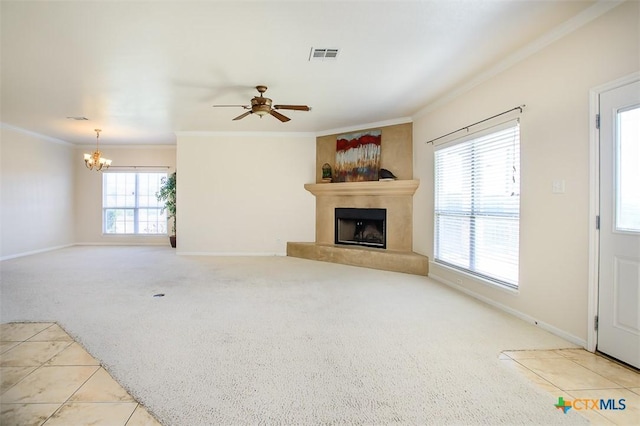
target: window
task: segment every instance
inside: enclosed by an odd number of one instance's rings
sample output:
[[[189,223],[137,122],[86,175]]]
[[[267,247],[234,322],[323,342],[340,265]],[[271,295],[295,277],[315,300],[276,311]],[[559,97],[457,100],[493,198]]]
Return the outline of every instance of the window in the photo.
[[[640,180],[640,107],[635,106],[617,112],[617,123],[618,127],[616,145],[616,191],[615,195],[616,201],[616,230],[624,232],[640,232],[640,186],[637,184]]]
[[[103,233],[108,234],[167,234],[167,220],[166,213],[163,209],[163,203],[157,201],[155,193],[159,190],[162,178],[166,178],[166,173],[107,172],[103,174]]]
[[[434,253],[435,261],[506,286],[514,288],[518,287],[520,186],[519,165],[520,153],[519,124],[511,122],[437,148],[435,154],[435,244]]]

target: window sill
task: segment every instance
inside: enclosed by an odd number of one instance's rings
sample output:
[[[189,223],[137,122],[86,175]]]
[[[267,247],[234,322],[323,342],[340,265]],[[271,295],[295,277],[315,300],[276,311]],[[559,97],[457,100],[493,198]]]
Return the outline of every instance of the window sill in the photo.
[[[102,237],[112,238],[110,237],[117,238],[125,237],[130,238],[165,238],[169,237],[169,234],[122,234],[106,233],[102,233]]]
[[[498,283],[463,271],[438,262],[432,261],[430,267],[430,275],[434,275],[438,279],[455,287],[467,288],[466,283],[478,284],[490,287],[494,289],[499,290],[511,295],[519,295],[519,288],[512,288]],[[445,271],[449,274],[453,274],[453,277],[447,277],[437,274],[438,269]]]

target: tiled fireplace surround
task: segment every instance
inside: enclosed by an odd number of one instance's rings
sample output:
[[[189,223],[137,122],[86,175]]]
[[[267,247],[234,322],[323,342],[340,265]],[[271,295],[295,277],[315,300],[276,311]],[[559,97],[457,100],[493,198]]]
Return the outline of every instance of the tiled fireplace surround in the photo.
[[[287,242],[287,255],[295,257],[422,275],[428,275],[428,258],[412,252],[413,196],[420,182],[412,179],[412,123],[391,126],[382,127],[381,167],[391,170],[399,179],[392,181],[347,182],[343,183],[321,183],[321,168],[324,163],[335,164],[336,135],[318,137],[316,143],[316,183],[305,184],[303,188],[316,196],[316,242]],[[387,249],[339,245],[334,245],[335,207],[356,208],[387,208]]]

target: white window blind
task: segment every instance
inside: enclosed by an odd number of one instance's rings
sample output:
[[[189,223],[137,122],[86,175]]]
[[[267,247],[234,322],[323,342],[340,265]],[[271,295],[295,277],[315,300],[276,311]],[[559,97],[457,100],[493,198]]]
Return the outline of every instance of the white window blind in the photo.
[[[520,155],[519,123],[513,121],[460,140],[436,148],[435,157],[435,241],[434,256],[436,262],[447,265],[512,288],[518,288],[519,255]]]

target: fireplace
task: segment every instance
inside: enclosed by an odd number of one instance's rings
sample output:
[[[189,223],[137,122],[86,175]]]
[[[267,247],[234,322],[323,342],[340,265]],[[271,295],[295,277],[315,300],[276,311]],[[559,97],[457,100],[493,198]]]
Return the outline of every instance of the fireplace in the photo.
[[[376,208],[335,208],[335,244],[356,245],[386,249],[386,209]]]
[[[381,166],[393,171],[399,179],[388,181],[336,182],[326,183],[322,180],[322,167],[324,163],[333,164],[336,158],[336,146],[337,134],[316,137],[316,178],[314,183],[304,184],[304,188],[316,197],[315,220],[315,242],[287,242],[287,255],[302,258],[391,271],[427,275],[429,262],[427,257],[413,252],[413,198],[420,181],[413,178],[413,123],[382,126]],[[369,230],[375,229],[383,235],[381,241],[367,242],[356,241],[356,219],[371,220]],[[386,215],[367,217],[348,216],[339,221],[344,207],[386,210]]]
[[[287,255],[307,259],[428,276],[429,258],[412,251],[413,196],[419,185],[419,180],[398,180],[384,182],[372,181],[337,183],[311,183],[303,186],[316,197],[316,237],[314,242],[287,242]],[[367,246],[354,241],[355,231],[355,223],[345,235],[336,234],[336,229],[345,225],[347,220],[356,219],[374,220],[373,226],[379,231],[383,231],[383,243],[374,243]],[[356,208],[365,211],[373,209],[384,212],[373,217],[343,216],[345,206]],[[344,224],[338,223],[340,217],[346,220]]]

